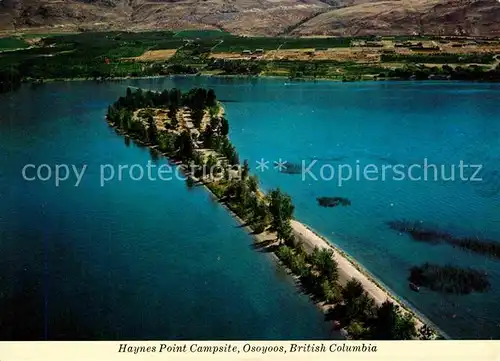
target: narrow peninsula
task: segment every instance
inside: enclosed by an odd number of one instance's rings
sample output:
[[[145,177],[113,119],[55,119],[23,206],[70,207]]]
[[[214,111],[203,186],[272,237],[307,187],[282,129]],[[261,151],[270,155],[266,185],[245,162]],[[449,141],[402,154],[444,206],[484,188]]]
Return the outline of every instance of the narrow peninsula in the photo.
[[[178,88],[157,92],[128,88],[125,95],[109,106],[106,118],[108,122],[121,135],[151,149],[152,154],[167,157],[184,170],[189,188],[196,185],[205,186],[234,217],[251,231],[256,241],[255,248],[272,252],[293,276],[303,291],[309,295],[325,314],[328,320],[349,339],[384,340],[419,339],[433,339],[446,336],[435,328],[431,323],[399,299],[344,252],[303,224],[293,219],[294,207],[291,197],[278,188],[264,194],[259,188],[259,179],[250,173],[248,161],[241,163],[237,152],[229,139],[229,122],[224,116],[224,111],[213,90],[195,88],[183,94]]]

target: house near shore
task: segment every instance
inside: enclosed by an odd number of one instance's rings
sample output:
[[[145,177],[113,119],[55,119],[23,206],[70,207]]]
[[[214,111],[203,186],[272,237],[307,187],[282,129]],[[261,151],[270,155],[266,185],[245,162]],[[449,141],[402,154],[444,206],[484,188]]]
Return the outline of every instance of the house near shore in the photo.
[[[242,55],[251,55],[252,53],[252,51],[247,49],[246,49],[242,51]]]
[[[428,76],[429,81],[430,80],[449,80],[451,79],[451,75],[433,74],[432,74]]]
[[[256,49],[255,52],[255,54],[263,54],[264,53],[264,49],[258,48],[260,49]]]
[[[423,43],[420,42],[416,44],[409,47],[410,50],[427,51],[439,51],[441,50],[439,46],[424,46]]]

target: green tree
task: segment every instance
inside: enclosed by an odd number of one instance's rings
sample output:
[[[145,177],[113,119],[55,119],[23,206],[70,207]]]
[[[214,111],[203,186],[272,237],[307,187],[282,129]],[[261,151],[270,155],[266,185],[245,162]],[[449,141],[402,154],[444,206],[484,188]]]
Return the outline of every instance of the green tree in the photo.
[[[324,279],[321,283],[322,293],[324,300],[329,303],[335,303],[338,299],[338,293],[335,292],[335,285],[328,281],[328,279]]]
[[[226,118],[222,117],[220,121],[221,126],[220,133],[223,136],[227,136],[229,132],[229,124]]]
[[[333,258],[333,251],[330,249],[323,248],[319,251],[316,247],[312,254],[311,261],[320,273],[324,276],[329,280],[334,282],[338,280],[338,267],[337,263]]]
[[[255,175],[253,175],[249,177],[248,176],[247,181],[248,187],[251,193],[256,193],[258,189],[258,177]]]
[[[294,248],[295,246],[295,237],[294,237],[292,228],[290,224],[290,220],[284,222],[280,225],[276,231],[278,239],[284,241],[285,244],[290,247]]]
[[[360,340],[364,339],[367,332],[367,330],[361,322],[357,321],[353,321],[347,326],[346,330],[350,338],[356,340]]]
[[[211,154],[210,154],[207,159],[206,164],[207,172],[210,177],[214,176],[216,171],[216,167],[218,164],[218,162],[216,158]]]
[[[180,134],[180,136],[176,138],[176,148],[178,151],[178,156],[182,159],[187,160],[192,159],[193,155],[194,148],[193,143],[191,136],[188,131],[185,131]]]
[[[292,217],[294,209],[290,196],[284,193],[279,188],[271,191],[268,195],[269,209],[271,216],[271,229],[277,232],[277,236],[279,240],[282,240],[289,244],[293,244],[294,242],[293,235],[290,224],[290,220]]]
[[[352,279],[348,281],[342,290],[342,296],[345,302],[347,303],[355,301],[357,299],[363,295],[365,291],[361,283],[357,280],[353,278]]]
[[[282,192],[278,187],[277,189],[271,190],[268,195],[269,206],[269,210],[272,218],[271,225],[274,230],[276,230],[285,222],[291,219],[294,211],[294,207],[290,196]]]
[[[258,226],[261,231],[257,233],[262,233],[267,226],[270,217],[267,205],[256,197],[254,196],[256,201],[250,205],[251,209],[252,217],[250,221],[253,226],[254,230]]]
[[[189,189],[193,188],[195,183],[192,177],[191,176],[187,176],[189,177],[186,177],[186,184]]]
[[[373,319],[374,307],[374,301],[364,290],[361,284],[356,279],[351,279],[341,289],[338,296],[343,300],[343,303],[337,305],[333,308],[334,318],[341,321],[344,324],[348,324],[354,321],[365,323]],[[337,284],[335,281],[333,284]]]
[[[219,118],[217,117],[211,117],[210,120],[210,126],[214,132],[218,132],[219,127],[220,129],[220,124],[221,122]]]
[[[396,331],[397,315],[395,307],[393,303],[387,300],[379,307],[376,312],[376,316],[373,320],[373,324],[371,328],[371,338],[377,340],[395,340],[397,335]]]
[[[168,154],[172,154],[176,149],[176,136],[172,134],[165,131],[158,133],[158,141],[159,149],[163,152],[167,153]]]
[[[149,141],[150,142],[154,145],[158,144],[158,131],[156,123],[153,117],[154,116],[149,115],[147,119],[148,128],[147,131],[147,137]]]
[[[213,89],[209,89],[207,93],[206,100],[206,104],[208,107],[212,107],[216,105],[216,97],[215,93]]]
[[[242,174],[242,178],[245,179],[246,179],[249,173],[249,167],[248,160],[245,159],[243,163]]]
[[[172,106],[176,108],[182,107],[181,106],[182,94],[179,89],[174,88],[170,90],[169,95],[169,101]]]
[[[296,275],[300,277],[307,272],[308,267],[304,257],[294,252],[289,266],[291,271]]]
[[[424,324],[418,331],[418,338],[422,340],[431,340],[434,338],[434,334],[435,334],[434,330],[428,326]]]
[[[171,105],[168,110],[167,115],[170,120],[171,126],[172,124],[173,129],[176,129],[178,125],[177,115],[178,109],[177,107]]]
[[[170,92],[166,89],[162,91],[160,95],[159,100],[160,105],[165,107],[170,105],[169,93]]]
[[[108,120],[113,123],[118,123],[118,115],[119,115],[118,111],[114,105],[110,105],[109,107],[108,105],[107,118]]]
[[[402,316],[400,312],[397,312],[396,324],[395,329],[395,339],[400,340],[410,340],[416,338],[418,334],[416,327],[416,323],[412,315],[408,313]]]
[[[125,110],[125,111],[122,118],[121,117],[121,122],[120,127],[124,129],[124,130],[128,130],[130,128],[132,121],[132,112],[128,110]]]
[[[202,139],[204,147],[211,149],[213,146],[213,140],[214,134],[213,129],[209,123],[205,128],[202,134]]]
[[[194,128],[200,129],[202,122],[202,118],[203,120],[204,113],[203,109],[193,109],[191,112],[191,117],[193,124],[196,127]]]

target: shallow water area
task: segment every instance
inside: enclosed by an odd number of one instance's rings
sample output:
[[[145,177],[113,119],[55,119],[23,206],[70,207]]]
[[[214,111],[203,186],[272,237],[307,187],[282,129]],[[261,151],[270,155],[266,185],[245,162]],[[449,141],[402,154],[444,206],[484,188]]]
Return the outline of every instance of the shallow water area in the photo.
[[[39,317],[32,334],[58,338],[214,338],[275,339],[298,338],[324,338],[329,328],[313,305],[296,291],[291,281],[268,257],[250,249],[251,239],[203,189],[187,190],[183,182],[114,181],[101,188],[99,181],[100,164],[147,164],[149,151],[127,144],[102,120],[108,106],[131,85],[155,90],[176,87],[186,90],[194,86],[212,88],[224,105],[230,125],[230,136],[242,159],[248,159],[264,190],[279,186],[293,197],[296,218],[339,245],[373,274],[454,338],[500,338],[500,261],[445,245],[433,245],[412,240],[409,236],[390,229],[386,222],[404,219],[433,225],[459,236],[473,236],[500,241],[500,164],[499,85],[455,82],[293,82],[276,79],[175,77],[102,83],[80,82],[50,84],[0,97],[5,110],[0,117],[2,144],[8,150],[1,157],[0,235],[8,258],[21,260],[15,264],[2,260],[2,282],[7,295],[1,301],[17,303],[15,296],[26,302],[21,310],[37,310]],[[472,267],[488,272],[492,288],[487,294],[443,295],[423,289],[417,294],[408,287],[409,268],[427,262]],[[73,164],[88,167],[79,187],[74,187],[75,175],[58,187],[48,182],[24,183],[19,172],[25,163]],[[481,181],[471,181],[472,167],[466,169],[467,180],[459,178],[459,162],[470,165],[481,165]],[[349,200],[349,206],[319,207],[318,197],[341,197]],[[431,168],[425,181],[423,169],[413,168],[418,179],[410,179],[408,170],[412,165],[436,165],[438,180]],[[298,165],[299,172],[290,175],[275,168],[281,162]],[[141,324],[138,315],[130,310],[147,310],[147,321]],[[393,169],[400,164],[405,178],[396,181]],[[354,175],[339,183],[339,168],[345,177],[349,166]],[[454,165],[455,179],[442,180],[441,165],[449,179]],[[362,169],[368,166],[379,171],[366,177]],[[215,320],[225,322],[225,328],[215,328]],[[356,166],[361,167],[361,177],[355,178]],[[57,291],[63,293],[61,298],[51,296]],[[311,174],[301,171],[311,165]],[[269,162],[257,170],[258,162]],[[77,316],[63,318],[64,312]],[[383,180],[381,169],[388,168]]]

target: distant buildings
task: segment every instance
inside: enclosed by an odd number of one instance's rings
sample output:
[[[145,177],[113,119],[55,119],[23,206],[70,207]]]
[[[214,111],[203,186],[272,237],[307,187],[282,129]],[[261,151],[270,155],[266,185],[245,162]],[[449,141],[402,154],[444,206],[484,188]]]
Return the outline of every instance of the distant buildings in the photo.
[[[246,49],[242,51],[242,55],[248,55],[257,54],[262,55],[264,53],[264,49],[258,48],[260,49],[255,49],[255,51],[249,50],[251,49]]]

